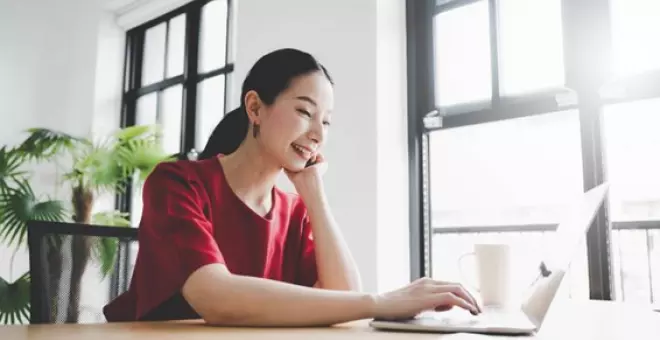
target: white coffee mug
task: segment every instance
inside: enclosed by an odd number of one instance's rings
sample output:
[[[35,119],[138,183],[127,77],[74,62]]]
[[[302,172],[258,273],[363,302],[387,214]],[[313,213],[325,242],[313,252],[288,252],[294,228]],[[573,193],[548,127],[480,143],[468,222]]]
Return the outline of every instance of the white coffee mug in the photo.
[[[486,306],[505,306],[511,303],[511,293],[512,285],[511,268],[512,266],[511,245],[502,243],[479,243],[474,245],[474,251],[463,255],[459,259],[459,267],[464,280],[466,276],[463,267],[464,260],[470,256],[474,256],[476,262],[476,266],[477,285],[470,285],[480,293],[482,304]]]

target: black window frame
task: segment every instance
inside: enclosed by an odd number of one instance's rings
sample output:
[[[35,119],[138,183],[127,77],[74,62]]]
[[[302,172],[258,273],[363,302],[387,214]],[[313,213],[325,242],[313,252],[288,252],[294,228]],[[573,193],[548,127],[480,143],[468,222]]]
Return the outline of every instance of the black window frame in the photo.
[[[581,140],[584,191],[589,190],[604,182],[606,172],[603,156],[601,120],[603,106],[611,104],[660,97],[660,70],[618,79],[614,83],[606,84],[607,60],[603,61],[603,51],[611,52],[610,25],[610,0],[561,0],[566,87],[517,96],[503,97],[499,95],[498,10],[499,0],[406,0],[408,96],[408,124],[410,237],[411,279],[431,275],[431,240],[434,232],[430,222],[430,210],[429,141],[428,134],[434,131],[573,109],[578,110]],[[439,13],[478,1],[487,1],[489,5],[492,85],[492,101],[487,108],[481,103],[443,108],[435,107],[433,17]],[[610,251],[610,233],[612,225],[606,203],[599,211],[587,235],[587,251],[590,299],[612,300],[614,296],[612,263]],[[603,98],[599,92],[606,86],[623,86],[628,90],[624,97]],[[615,228],[626,229],[625,222],[614,222]],[[557,101],[558,95],[569,100]]]
[[[182,86],[182,112],[180,152],[174,156],[180,159],[187,159],[190,152],[196,150],[198,84],[212,77],[223,75],[225,86],[223,114],[227,112],[227,98],[230,91],[228,85],[235,66],[231,59],[233,8],[233,0],[195,0],[176,9],[151,20],[126,32],[122,89],[122,100],[120,124],[121,128],[136,125],[137,103],[140,96],[152,93],[158,93],[170,87],[178,85]],[[225,64],[219,68],[204,72],[199,72],[200,38],[203,7],[211,1],[225,1],[227,5],[227,12],[225,50]],[[142,87],[142,69],[145,33],[150,28],[166,22],[166,31],[163,80]],[[167,58],[169,39],[169,20],[182,14],[186,16],[185,28],[184,61],[183,74],[167,78]],[[131,214],[131,183],[128,183],[122,193],[116,195],[115,202],[116,209]],[[125,272],[131,267],[132,249],[127,247],[118,254],[118,262]],[[112,285],[109,297],[114,298],[118,294],[116,285]],[[113,275],[113,280],[121,274],[117,269]],[[158,104],[157,114],[160,114],[160,94]]]
[[[124,75],[122,97],[121,127],[135,126],[136,120],[138,99],[142,96],[153,93],[157,93],[176,85],[182,85],[182,116],[180,153],[176,154],[176,158],[186,158],[191,151],[201,151],[196,148],[198,89],[198,85],[205,80],[217,76],[224,75],[225,88],[223,114],[227,111],[227,96],[229,92],[230,77],[234,70],[235,65],[230,58],[232,39],[231,35],[233,0],[195,0],[167,13],[146,22],[126,32],[126,39],[124,61]],[[227,5],[225,65],[206,72],[199,72],[200,39],[203,7],[213,1],[225,1]],[[148,85],[142,85],[142,69],[143,63],[144,41],[147,30],[166,22],[164,79]],[[169,39],[169,20],[184,14],[186,18],[185,25],[184,65],[183,74],[167,78],[166,70]],[[129,187],[123,194],[117,197],[116,204],[121,211],[130,212],[131,191]],[[160,115],[160,94],[157,106]]]

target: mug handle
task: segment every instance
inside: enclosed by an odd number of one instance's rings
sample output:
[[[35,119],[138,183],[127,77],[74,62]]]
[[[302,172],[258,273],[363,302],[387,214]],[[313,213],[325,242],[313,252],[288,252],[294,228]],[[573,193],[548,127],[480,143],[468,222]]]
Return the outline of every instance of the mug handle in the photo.
[[[464,254],[460,256],[458,260],[458,264],[460,275],[462,279],[469,287],[477,292],[481,292],[478,286],[470,282],[465,274],[463,265],[463,261],[467,258],[471,256],[476,256],[475,252],[470,252]]]

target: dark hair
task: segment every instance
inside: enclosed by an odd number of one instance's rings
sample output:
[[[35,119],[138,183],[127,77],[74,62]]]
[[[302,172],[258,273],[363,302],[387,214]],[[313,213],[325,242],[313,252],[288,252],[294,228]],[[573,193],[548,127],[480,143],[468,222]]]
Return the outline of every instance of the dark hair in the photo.
[[[197,159],[206,159],[221,154],[229,154],[234,152],[240,145],[246,137],[250,123],[246,112],[244,100],[247,93],[252,90],[256,91],[263,102],[267,105],[272,104],[280,93],[287,89],[294,78],[313,72],[321,71],[329,81],[333,82],[326,68],[322,65],[310,54],[299,50],[289,48],[277,50],[263,56],[254,64],[244,81],[242,86],[240,107],[226,114],[213,131],[204,149]]]

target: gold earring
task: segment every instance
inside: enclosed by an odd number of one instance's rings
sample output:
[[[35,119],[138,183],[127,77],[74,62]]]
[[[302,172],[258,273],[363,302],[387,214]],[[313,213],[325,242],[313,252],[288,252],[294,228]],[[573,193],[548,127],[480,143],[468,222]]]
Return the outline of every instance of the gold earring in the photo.
[[[253,125],[253,138],[255,138],[256,139],[259,133],[260,128],[259,124],[255,123]]]

